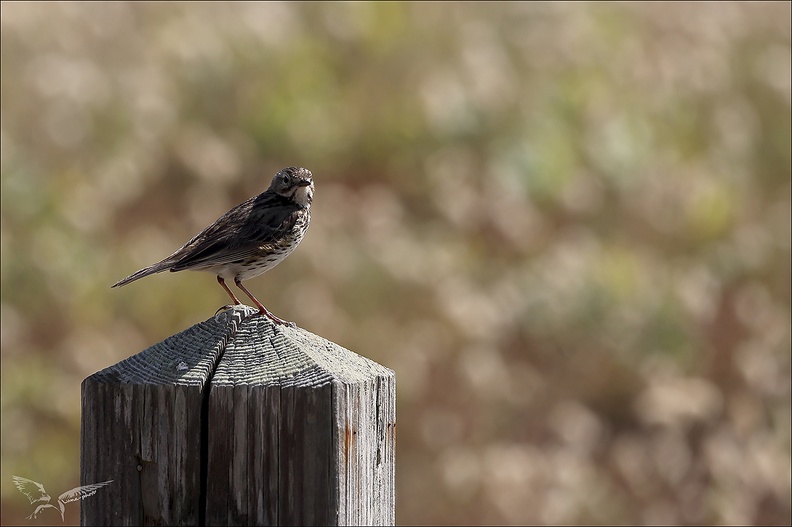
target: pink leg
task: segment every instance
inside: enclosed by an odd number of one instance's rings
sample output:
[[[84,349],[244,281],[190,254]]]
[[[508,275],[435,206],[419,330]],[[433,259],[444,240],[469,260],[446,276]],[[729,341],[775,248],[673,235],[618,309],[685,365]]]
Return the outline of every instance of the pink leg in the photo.
[[[225,282],[223,278],[219,276],[217,276],[217,280],[218,282],[224,289],[227,293],[233,300],[235,304],[240,305],[241,303],[225,283]]]
[[[259,309],[259,315],[263,314],[278,324],[283,325],[292,326],[296,325],[292,322],[285,321],[276,316],[271,313],[242,285],[241,280],[235,279],[235,283],[254,303]]]

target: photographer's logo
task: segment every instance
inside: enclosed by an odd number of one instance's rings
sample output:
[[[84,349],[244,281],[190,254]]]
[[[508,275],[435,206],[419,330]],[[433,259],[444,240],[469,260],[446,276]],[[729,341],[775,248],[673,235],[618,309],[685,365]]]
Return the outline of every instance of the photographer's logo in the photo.
[[[34,519],[46,508],[58,509],[55,505],[51,504],[51,497],[40,483],[18,476],[13,476],[14,482],[19,491],[27,496],[31,504],[35,505],[38,504],[34,512],[27,519]],[[65,504],[84,499],[95,494],[98,489],[111,483],[113,479],[105,482],[78,487],[65,492],[59,496],[57,500],[62,521],[65,521]]]

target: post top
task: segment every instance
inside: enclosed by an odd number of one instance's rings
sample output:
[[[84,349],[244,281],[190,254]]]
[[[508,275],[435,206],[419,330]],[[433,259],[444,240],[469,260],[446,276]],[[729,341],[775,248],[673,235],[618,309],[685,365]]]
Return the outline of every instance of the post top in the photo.
[[[376,377],[390,377],[394,375],[392,370],[301,328],[293,328],[277,325],[267,317],[250,316],[257,311],[249,306],[235,306],[160,342],[88,377],[86,381],[105,383],[203,386],[210,382],[215,386],[319,386],[335,381],[347,384],[352,384]]]

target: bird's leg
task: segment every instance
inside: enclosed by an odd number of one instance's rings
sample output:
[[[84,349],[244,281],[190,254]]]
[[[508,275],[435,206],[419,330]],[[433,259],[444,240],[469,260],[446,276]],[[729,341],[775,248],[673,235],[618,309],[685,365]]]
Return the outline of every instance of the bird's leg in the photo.
[[[248,290],[244,287],[239,279],[235,279],[235,283],[254,303],[259,309],[258,316],[263,314],[278,324],[292,327],[296,327],[296,324],[293,322],[285,321],[276,316],[267,310]]]
[[[231,298],[232,298],[236,305],[242,304],[225,283],[224,279],[218,275],[217,278],[218,283],[219,283]],[[229,304],[223,306],[216,311],[216,314],[223,310],[233,307],[233,305],[227,305]]]
[[[218,282],[224,289],[231,298],[232,298],[236,305],[240,305],[241,303],[238,299],[225,283],[224,279],[221,276],[217,276],[217,280]],[[236,285],[239,285],[238,281]]]

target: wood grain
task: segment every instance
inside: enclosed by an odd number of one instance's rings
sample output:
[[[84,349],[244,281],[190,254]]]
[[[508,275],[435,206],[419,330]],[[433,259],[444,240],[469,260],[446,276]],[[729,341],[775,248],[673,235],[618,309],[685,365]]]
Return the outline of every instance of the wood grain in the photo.
[[[169,338],[84,380],[82,388],[81,485],[111,479],[115,482],[81,504],[81,520],[84,525],[394,525],[395,519],[395,377],[393,371],[303,329],[276,325],[265,317],[249,317],[253,308],[238,306]]]

